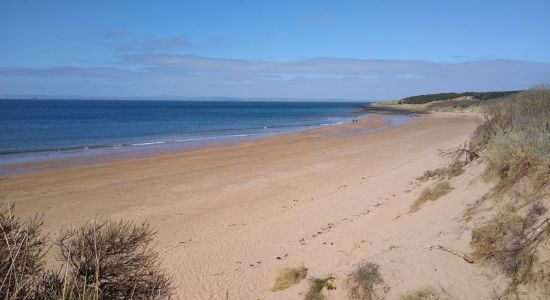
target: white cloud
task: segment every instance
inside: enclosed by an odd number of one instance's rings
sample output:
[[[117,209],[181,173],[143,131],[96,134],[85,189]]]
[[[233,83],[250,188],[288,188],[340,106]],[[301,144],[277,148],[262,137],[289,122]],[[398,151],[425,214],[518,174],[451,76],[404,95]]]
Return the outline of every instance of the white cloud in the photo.
[[[58,94],[76,93],[93,96],[152,96],[164,94],[187,96],[277,97],[306,98],[388,99],[423,93],[455,91],[475,91],[524,89],[539,83],[550,82],[550,63],[503,60],[491,60],[456,63],[436,63],[412,60],[383,60],[340,58],[319,58],[287,63],[213,58],[185,55],[137,54],[122,56],[119,68],[60,68],[38,69],[6,68],[0,70],[0,93],[7,94],[21,93]],[[75,86],[79,87],[79,91],[74,91]]]

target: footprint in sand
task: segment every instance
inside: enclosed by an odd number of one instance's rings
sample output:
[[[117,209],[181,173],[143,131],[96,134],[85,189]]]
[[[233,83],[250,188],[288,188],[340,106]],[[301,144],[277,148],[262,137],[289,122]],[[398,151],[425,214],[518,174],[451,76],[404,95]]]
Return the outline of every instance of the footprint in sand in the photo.
[[[288,257],[288,253],[284,254],[286,255],[281,256],[277,256],[276,258],[277,260],[281,260],[287,257]]]

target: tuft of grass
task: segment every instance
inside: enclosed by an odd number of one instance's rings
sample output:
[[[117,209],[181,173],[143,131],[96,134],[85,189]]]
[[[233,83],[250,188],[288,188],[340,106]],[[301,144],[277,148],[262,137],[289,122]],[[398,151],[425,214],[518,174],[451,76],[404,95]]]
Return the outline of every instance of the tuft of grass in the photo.
[[[411,291],[410,291],[405,294],[399,296],[399,300],[439,300],[440,298],[438,294],[434,288],[430,287],[424,287],[426,288],[421,288]]]
[[[305,295],[304,300],[323,300],[327,298],[323,294],[323,289],[330,290],[336,289],[335,282],[335,278],[332,276],[328,276],[323,278],[310,278],[310,286],[307,293]]]
[[[425,202],[430,201],[434,201],[443,196],[449,193],[453,188],[448,181],[441,181],[437,183],[432,187],[428,187],[423,190],[420,195],[412,205],[409,212],[411,213],[416,211],[420,209]]]
[[[423,174],[423,175],[417,178],[418,180],[422,181],[426,181],[433,178],[439,178],[450,179],[454,177],[456,177],[464,173],[463,164],[458,162],[455,162],[446,167],[442,168],[439,168],[431,170],[426,170]]]
[[[301,282],[307,275],[308,269],[303,266],[295,268],[284,268],[278,271],[278,275],[272,288],[271,289],[273,292],[286,289]]]
[[[444,172],[444,168],[438,168],[436,169],[430,170],[426,170],[423,174],[422,176],[416,178],[417,180],[424,181],[430,180],[430,179],[438,177]]]
[[[349,274],[346,280],[346,285],[349,291],[348,295],[350,300],[369,300],[378,299],[378,294],[376,290],[376,287],[384,283],[378,264],[370,262],[361,262],[356,268],[356,269]]]

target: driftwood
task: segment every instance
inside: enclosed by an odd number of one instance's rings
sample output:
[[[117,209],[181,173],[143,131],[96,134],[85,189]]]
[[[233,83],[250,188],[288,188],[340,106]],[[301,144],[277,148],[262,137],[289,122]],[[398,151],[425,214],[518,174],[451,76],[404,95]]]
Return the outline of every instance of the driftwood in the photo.
[[[543,233],[550,221],[550,218],[547,218],[543,221],[531,231],[527,234],[525,238],[521,243],[523,247],[527,246],[533,242],[539,237],[541,233]]]
[[[450,253],[461,258],[467,262],[470,263],[474,263],[474,261],[465,254],[460,252],[449,249],[444,247],[440,245],[434,245],[426,247],[428,250],[437,249],[445,251]]]

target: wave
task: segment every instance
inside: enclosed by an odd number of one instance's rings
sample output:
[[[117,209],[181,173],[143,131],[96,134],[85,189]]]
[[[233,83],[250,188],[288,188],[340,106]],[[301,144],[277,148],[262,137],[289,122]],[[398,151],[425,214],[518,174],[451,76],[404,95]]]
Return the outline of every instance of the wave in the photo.
[[[271,130],[271,132],[243,133],[241,134],[226,134],[210,136],[203,136],[184,138],[174,138],[162,140],[156,140],[139,142],[90,145],[73,146],[53,148],[26,149],[10,151],[0,151],[0,156],[22,154],[38,154],[42,153],[46,155],[50,155],[71,152],[83,152],[101,149],[116,149],[132,147],[141,147],[172,144],[222,140],[235,140],[241,138],[264,136],[297,132],[323,126],[329,126],[345,124],[346,121],[337,120],[328,120],[333,122],[304,125],[274,125],[245,129],[248,130]],[[223,131],[230,132],[244,129],[224,129]],[[279,130],[281,129],[288,129],[286,130]],[[294,130],[289,130],[291,128]]]

